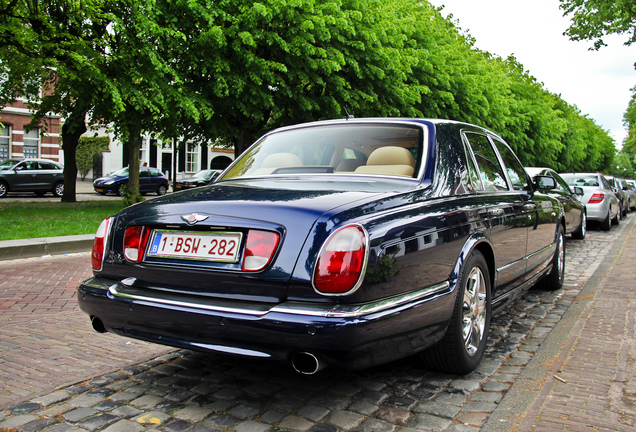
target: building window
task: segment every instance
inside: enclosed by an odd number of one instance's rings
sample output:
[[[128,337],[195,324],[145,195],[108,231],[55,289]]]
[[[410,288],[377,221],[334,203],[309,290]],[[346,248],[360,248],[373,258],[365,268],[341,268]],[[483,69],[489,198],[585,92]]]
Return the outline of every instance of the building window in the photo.
[[[9,126],[0,125],[0,161],[8,160],[10,156],[10,144],[11,132]]]
[[[37,158],[40,140],[39,128],[35,128],[26,133],[25,131],[23,138],[23,153],[25,158]]]
[[[186,172],[195,172],[199,170],[198,167],[199,166],[198,159],[198,146],[194,144],[189,143],[187,144],[186,159]]]

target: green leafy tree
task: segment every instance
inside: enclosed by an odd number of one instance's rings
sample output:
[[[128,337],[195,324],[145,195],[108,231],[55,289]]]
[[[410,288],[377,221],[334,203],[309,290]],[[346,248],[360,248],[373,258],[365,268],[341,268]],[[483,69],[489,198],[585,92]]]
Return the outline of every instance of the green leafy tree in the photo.
[[[191,136],[213,136],[232,142],[238,156],[256,138],[265,131],[284,124],[345,116],[345,110],[358,116],[387,115],[415,115],[419,113],[412,105],[420,99],[420,91],[417,86],[405,82],[410,59],[407,52],[402,52],[404,40],[398,27],[385,15],[385,4],[376,0],[364,2],[350,0],[321,2],[310,0],[267,0],[259,2],[238,0],[218,2],[201,1],[194,7],[188,2],[171,2],[171,13],[186,18],[177,20],[178,30],[189,43],[180,45],[182,62],[177,65],[186,85],[205,98],[205,103],[211,107],[194,125],[187,114],[177,117]]]
[[[623,119],[628,131],[628,135],[625,140],[623,144],[623,148],[632,153],[636,155],[636,87],[631,89],[632,95],[625,113]]]
[[[612,162],[611,170],[609,170],[609,173],[615,176],[623,178],[633,178],[634,174],[633,156],[630,152],[622,150],[616,154]]]
[[[93,62],[105,37],[108,17],[102,8],[102,0],[86,0],[80,3],[75,1],[14,0],[0,2],[0,60],[3,81],[0,87],[0,102],[4,104],[15,101],[17,97],[27,97],[34,111],[30,127],[37,127],[50,112],[60,113],[66,119],[62,128],[62,139],[65,144],[64,161],[65,190],[61,202],[75,202],[75,182],[77,174],[75,151],[79,138],[86,131],[85,118],[91,109],[94,99],[99,97],[99,75],[95,73]],[[42,88],[44,92],[40,98]]]
[[[91,137],[84,136],[80,137],[76,151],[76,158],[78,170],[83,181],[93,167],[94,157],[103,153],[104,152],[109,150],[110,139],[108,136],[102,137]]]
[[[572,23],[565,33],[573,40],[592,40],[595,50],[606,45],[602,37],[612,34],[627,34],[626,46],[636,42],[636,8],[633,0],[560,0],[562,9],[565,15],[571,15]]]

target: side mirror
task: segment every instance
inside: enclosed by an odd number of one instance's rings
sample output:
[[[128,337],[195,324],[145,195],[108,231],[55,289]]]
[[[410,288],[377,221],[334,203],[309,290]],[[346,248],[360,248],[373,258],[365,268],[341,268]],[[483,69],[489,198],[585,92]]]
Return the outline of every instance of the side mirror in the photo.
[[[574,192],[575,195],[580,196],[582,197],[585,194],[583,189],[582,188],[578,186],[574,186],[573,188]]]
[[[549,176],[542,175],[538,175],[533,178],[533,179],[535,186],[536,189],[542,190],[547,189],[549,190],[556,189],[556,181],[553,177]]]

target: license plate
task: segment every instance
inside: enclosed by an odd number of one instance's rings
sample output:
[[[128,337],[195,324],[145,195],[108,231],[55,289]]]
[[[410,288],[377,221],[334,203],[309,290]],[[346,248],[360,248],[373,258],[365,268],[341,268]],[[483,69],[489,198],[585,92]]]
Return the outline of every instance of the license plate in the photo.
[[[103,192],[103,189],[96,189],[97,192]]]
[[[218,262],[228,262],[232,263],[237,262],[242,235],[238,233],[216,232],[178,232],[155,230],[146,256],[153,257],[178,258],[196,260]]]

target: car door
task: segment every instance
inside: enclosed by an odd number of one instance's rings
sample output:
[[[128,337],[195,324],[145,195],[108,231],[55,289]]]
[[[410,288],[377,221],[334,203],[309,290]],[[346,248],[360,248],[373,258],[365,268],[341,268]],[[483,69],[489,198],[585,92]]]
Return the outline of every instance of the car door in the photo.
[[[141,167],[139,173],[139,189],[140,193],[146,193],[151,191],[151,183],[150,172],[148,168]]]
[[[13,183],[11,189],[16,192],[23,191],[33,191],[38,190],[37,183],[38,166],[36,161],[26,160],[19,163],[14,169],[14,174],[12,178]]]
[[[530,200],[526,190],[513,188],[509,183],[501,162],[490,140],[487,135],[467,131],[464,135],[470,145],[479,173],[481,184],[477,187],[482,195],[485,203],[485,213],[484,218],[488,221],[490,237],[494,247],[496,271],[496,287],[495,296],[502,295],[514,288],[524,281],[526,270],[526,254],[528,230],[533,223],[534,205]]]
[[[552,190],[553,195],[559,200],[563,207],[566,220],[566,227],[568,232],[572,231],[575,227],[578,227],[581,219],[581,206],[576,204],[580,201],[566,182],[557,174],[551,170],[546,170],[544,175],[548,175],[554,178],[556,183],[556,189]]]
[[[529,226],[526,253],[527,262],[525,280],[532,278],[535,274],[542,270],[553,255],[556,236],[555,227],[561,212],[561,206],[555,197],[535,191],[530,178],[520,162],[507,145],[496,137],[491,137],[506,166],[507,173],[515,190],[519,192],[527,217],[526,221]]]
[[[34,183],[35,188],[39,191],[48,191],[52,190],[55,183],[58,179],[59,172],[59,168],[52,163],[47,162],[43,161],[39,161],[35,164],[37,165],[37,170],[36,179]]]

